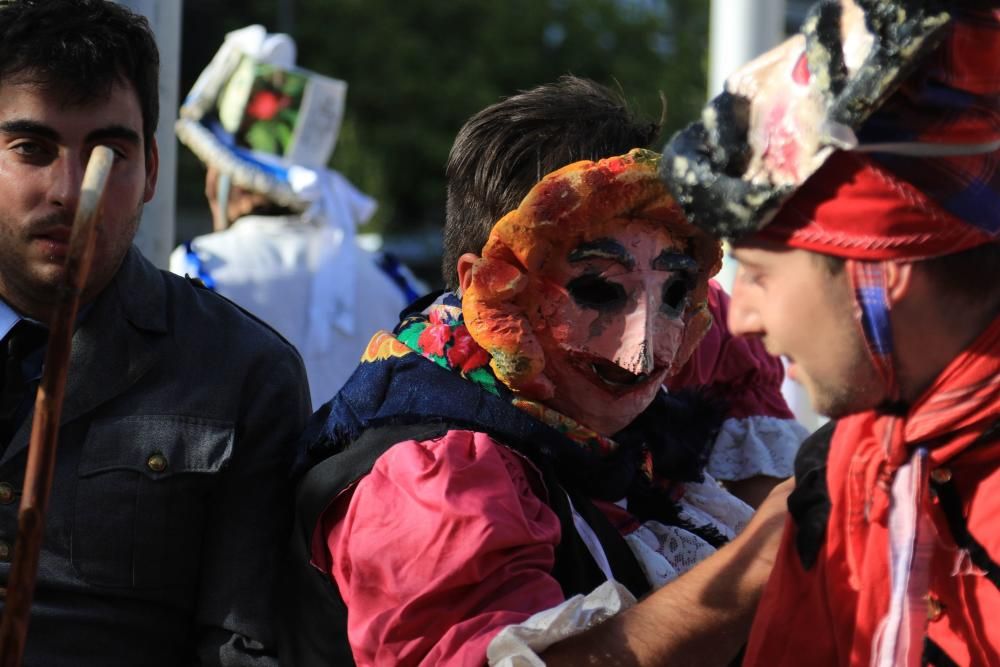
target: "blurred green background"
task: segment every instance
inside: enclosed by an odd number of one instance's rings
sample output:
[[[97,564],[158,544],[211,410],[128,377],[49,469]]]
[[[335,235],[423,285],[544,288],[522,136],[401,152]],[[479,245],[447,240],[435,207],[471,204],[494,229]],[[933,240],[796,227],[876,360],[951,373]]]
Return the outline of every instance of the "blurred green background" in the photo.
[[[383,234],[386,244],[431,285],[439,285],[440,230],[444,216],[444,165],[454,136],[469,115],[502,98],[570,72],[620,89],[638,112],[655,120],[662,114],[661,92],[668,104],[663,139],[695,116],[705,99],[709,3],[700,0],[464,0],[188,0],[183,9],[180,94],[182,98],[230,31],[256,22],[273,31],[289,32],[298,43],[298,65],[348,82],[345,121],[330,165],[379,202],[379,210],[364,230]],[[209,231],[210,221],[203,193],[203,168],[186,148],[178,149],[178,241]]]

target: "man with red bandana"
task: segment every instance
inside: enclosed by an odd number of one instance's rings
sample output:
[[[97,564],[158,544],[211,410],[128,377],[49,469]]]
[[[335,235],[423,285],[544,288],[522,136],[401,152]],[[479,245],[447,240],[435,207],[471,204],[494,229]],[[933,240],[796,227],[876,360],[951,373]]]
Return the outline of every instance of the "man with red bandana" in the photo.
[[[1000,665],[1000,525],[1000,188],[1000,9],[984,9],[986,3],[845,2],[818,7],[801,35],[737,73],[701,120],[671,140],[662,174],[696,226],[736,237],[734,255],[740,262],[729,318],[732,332],[761,338],[770,351],[788,358],[788,375],[805,386],[816,409],[836,420],[805,442],[796,463],[797,488],[789,498],[789,517],[776,564],[758,609],[744,665]],[[709,211],[724,189],[734,206]],[[898,72],[915,72],[900,82]]]

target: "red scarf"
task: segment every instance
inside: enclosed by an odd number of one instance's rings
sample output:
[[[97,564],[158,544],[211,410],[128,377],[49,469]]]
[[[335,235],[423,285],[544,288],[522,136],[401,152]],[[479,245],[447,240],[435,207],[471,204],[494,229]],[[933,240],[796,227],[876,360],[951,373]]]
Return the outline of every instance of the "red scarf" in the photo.
[[[828,526],[827,544],[843,544],[851,588],[857,591],[857,622],[850,654],[882,656],[870,664],[919,664],[926,627],[926,597],[936,530],[929,520],[934,502],[928,492],[928,474],[962,454],[1000,415],[1000,318],[996,319],[974,344],[954,359],[903,417],[869,411],[840,420],[831,445],[827,479],[833,508]]]

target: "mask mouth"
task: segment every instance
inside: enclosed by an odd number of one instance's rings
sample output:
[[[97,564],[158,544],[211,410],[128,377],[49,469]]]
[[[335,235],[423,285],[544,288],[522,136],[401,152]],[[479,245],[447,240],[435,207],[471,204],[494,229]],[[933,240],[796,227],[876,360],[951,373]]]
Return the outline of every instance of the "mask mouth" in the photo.
[[[649,373],[635,374],[605,359],[590,354],[570,353],[570,362],[581,374],[590,380],[592,384],[600,387],[609,393],[617,397],[643,389],[653,382],[658,386],[660,384],[666,368],[662,366],[657,366]]]
[[[649,380],[650,376],[644,373],[640,374],[635,374],[628,371],[615,364],[602,360],[593,360],[590,365],[592,371],[600,380],[609,385],[619,387],[633,387],[643,383]]]

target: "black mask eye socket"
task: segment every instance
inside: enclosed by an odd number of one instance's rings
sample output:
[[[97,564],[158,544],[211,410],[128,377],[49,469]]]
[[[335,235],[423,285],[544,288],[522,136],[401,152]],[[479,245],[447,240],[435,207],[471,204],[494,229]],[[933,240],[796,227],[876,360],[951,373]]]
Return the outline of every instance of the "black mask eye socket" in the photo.
[[[626,295],[624,287],[594,274],[585,274],[570,281],[567,286],[567,290],[577,304],[582,307],[595,309],[601,311],[608,311],[623,307],[626,301]]]
[[[687,275],[680,275],[672,278],[664,285],[663,292],[663,305],[662,310],[667,314],[671,316],[679,316],[684,310],[687,304],[688,295],[691,291],[692,283],[691,277]]]

